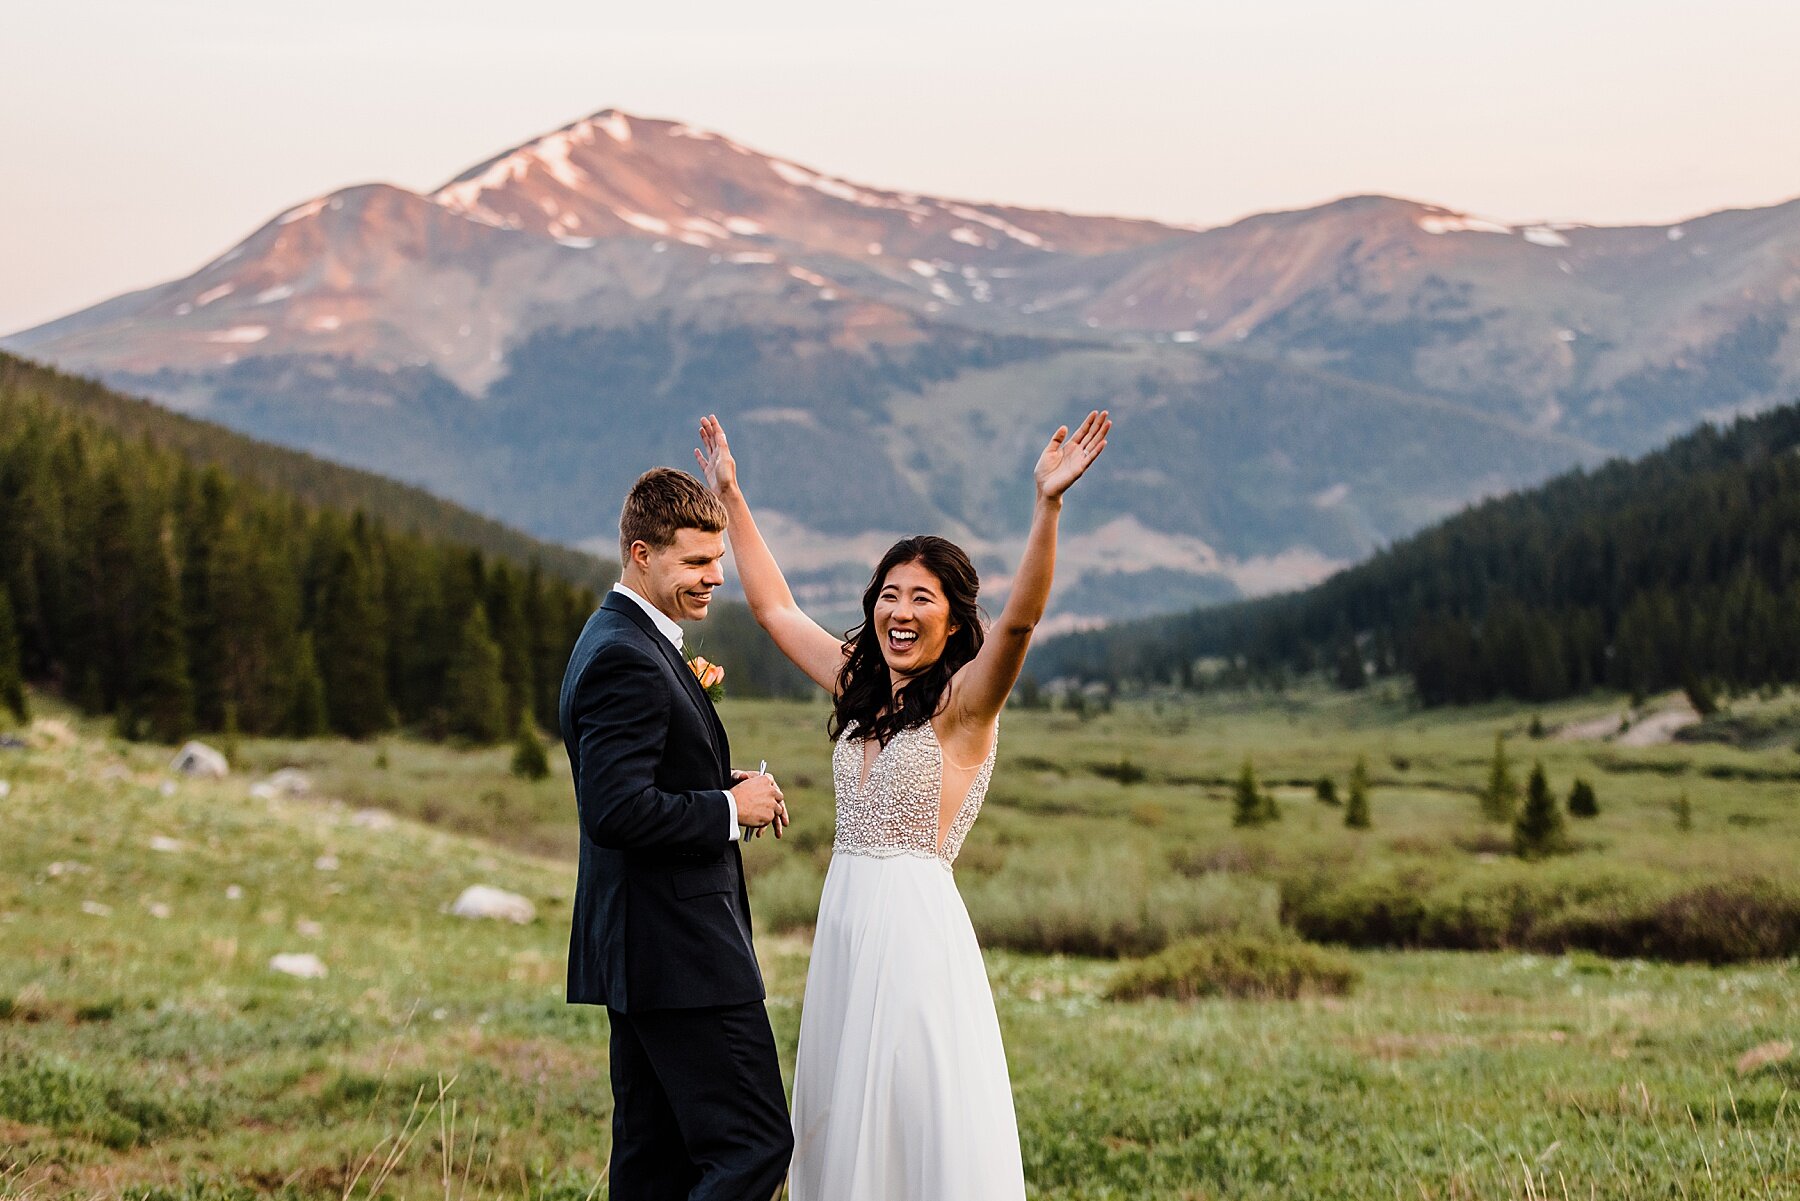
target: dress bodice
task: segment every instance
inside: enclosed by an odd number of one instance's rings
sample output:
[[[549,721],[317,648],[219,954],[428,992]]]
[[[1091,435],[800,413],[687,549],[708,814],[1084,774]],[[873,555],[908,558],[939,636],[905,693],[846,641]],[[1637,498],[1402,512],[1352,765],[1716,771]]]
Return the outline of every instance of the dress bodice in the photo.
[[[939,847],[938,828],[943,780],[943,751],[930,721],[898,732],[879,752],[862,783],[865,741],[857,737],[854,721],[836,741],[833,752],[833,770],[836,799],[836,826],[833,853],[885,857],[908,855],[937,859],[948,869],[954,862],[967,833],[974,823],[990,782],[997,752],[998,735],[971,782],[968,792]]]

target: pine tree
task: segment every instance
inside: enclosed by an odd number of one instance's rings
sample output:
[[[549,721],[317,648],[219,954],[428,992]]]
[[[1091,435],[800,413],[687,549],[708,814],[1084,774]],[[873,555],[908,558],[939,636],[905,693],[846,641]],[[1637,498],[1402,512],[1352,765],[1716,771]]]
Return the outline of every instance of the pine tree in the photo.
[[[1571,816],[1584,819],[1597,817],[1599,813],[1596,792],[1590,783],[1582,779],[1576,779],[1573,784],[1568,798],[1567,807]]]
[[[1372,825],[1369,794],[1368,766],[1365,758],[1359,756],[1351,774],[1344,820],[1346,826],[1353,829],[1369,829]]]
[[[548,776],[549,768],[545,748],[529,710],[522,709],[520,713],[511,768],[512,775],[529,780],[539,780]]]
[[[1330,805],[1336,805],[1340,804],[1334,779],[1329,776],[1320,776],[1315,785],[1315,793],[1318,800],[1322,803]]]
[[[470,611],[461,631],[459,651],[451,662],[445,685],[448,727],[451,732],[481,743],[492,743],[504,737],[506,689],[502,674],[502,651],[490,634],[484,608],[478,603]]]
[[[1541,762],[1535,764],[1527,785],[1525,801],[1514,823],[1514,852],[1523,858],[1538,858],[1566,849],[1566,839],[1562,815],[1555,802]]]
[[[1233,826],[1248,827],[1260,826],[1269,820],[1265,798],[1259,787],[1252,760],[1245,758],[1233,794]]]
[[[1687,792],[1683,791],[1678,797],[1674,805],[1677,830],[1688,832],[1693,829],[1693,816],[1691,802]]]
[[[1483,817],[1492,822],[1508,822],[1513,820],[1517,808],[1518,786],[1511,772],[1504,746],[1504,734],[1496,733],[1495,746],[1487,782],[1480,795],[1480,809]]]
[[[29,721],[29,710],[23,684],[19,646],[13,608],[8,590],[0,584],[0,703],[12,712],[19,723]]]
[[[353,738],[364,738],[391,726],[387,684],[385,616],[362,550],[347,540],[338,543],[328,565],[316,606],[317,667],[324,682],[327,708],[334,729]]]
[[[287,732],[292,736],[301,739],[319,737],[328,731],[329,723],[324,686],[318,667],[312,633],[304,632],[297,638],[292,674],[292,696],[288,707]]]
[[[181,614],[178,565],[174,553],[172,519],[165,518],[153,543],[146,550],[142,574],[143,597],[142,624],[134,640],[135,666],[130,694],[121,709],[121,725],[130,736],[146,736],[161,742],[177,742],[192,729],[194,718],[194,692],[188,668],[186,626]]]

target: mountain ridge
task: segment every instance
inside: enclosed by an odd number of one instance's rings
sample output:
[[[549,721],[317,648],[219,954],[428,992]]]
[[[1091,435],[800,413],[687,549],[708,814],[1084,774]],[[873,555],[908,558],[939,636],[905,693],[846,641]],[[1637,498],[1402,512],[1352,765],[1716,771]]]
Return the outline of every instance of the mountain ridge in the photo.
[[[612,535],[602,500],[654,462],[682,462],[701,412],[757,427],[748,444],[773,470],[763,504],[789,532],[781,552],[818,565],[809,586],[842,616],[866,565],[850,536],[940,528],[982,544],[985,570],[1004,572],[1025,521],[1018,498],[985,482],[1020,479],[1039,431],[1095,406],[1121,417],[1113,485],[1096,486],[1072,533],[1131,528],[1128,560],[1154,561],[1159,541],[1182,548],[1177,599],[1202,600],[1303,585],[1481,496],[1535,482],[1575,464],[1640,450],[1702,417],[1757,411],[1800,384],[1800,203],[1710,214],[1672,226],[1509,225],[1418,201],[1366,194],[1204,229],[940,198],[855,183],[678,122],[603,109],[477,162],[428,193],[367,183],[292,205],[196,272],[1,339],[0,343],[253,433],[425,486],[551,539],[604,547]],[[1143,612],[1149,580],[1097,541],[1071,556],[1057,621],[1107,620]],[[860,504],[815,477],[823,464],[867,491]],[[1232,564],[1278,562],[1292,571],[1237,570]]]

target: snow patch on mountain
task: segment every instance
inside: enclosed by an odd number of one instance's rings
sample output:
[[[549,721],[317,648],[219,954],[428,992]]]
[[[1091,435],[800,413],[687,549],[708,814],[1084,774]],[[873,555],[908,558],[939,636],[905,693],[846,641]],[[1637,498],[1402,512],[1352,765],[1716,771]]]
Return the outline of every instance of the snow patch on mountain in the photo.
[[[667,221],[647,214],[621,209],[613,209],[615,215],[628,224],[643,231],[663,235],[669,235],[673,230]]]
[[[617,142],[622,144],[631,142],[633,137],[633,128],[627,116],[615,110],[608,110],[595,118],[593,123]]]
[[[1419,217],[1416,221],[1417,227],[1427,234],[1438,235],[1456,232],[1474,232],[1510,234],[1514,231],[1507,225],[1477,217],[1444,211],[1433,211]]]
[[[208,341],[217,343],[240,344],[254,343],[262,340],[269,335],[269,327],[260,325],[234,327],[223,331],[217,331],[206,336]]]
[[[328,198],[320,197],[291,209],[277,218],[276,225],[286,225],[315,215],[325,208]]]

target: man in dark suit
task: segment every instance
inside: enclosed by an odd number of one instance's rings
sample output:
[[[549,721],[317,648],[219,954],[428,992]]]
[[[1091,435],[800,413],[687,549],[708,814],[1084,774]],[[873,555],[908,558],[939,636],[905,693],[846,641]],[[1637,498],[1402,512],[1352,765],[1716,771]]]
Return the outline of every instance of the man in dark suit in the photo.
[[[716,497],[684,472],[657,468],[635,482],[620,517],[623,578],[588,621],[572,652],[560,695],[560,722],[572,769],[580,826],[580,854],[568,972],[568,1001],[608,1007],[614,1109],[609,1195],[616,1201],[768,1201],[785,1177],[794,1142],[754,947],[739,844],[740,828],[781,830],[787,819],[780,789],[769,775],[730,771],[727,733],[682,655],[680,621],[701,621],[722,578],[726,513]]]

